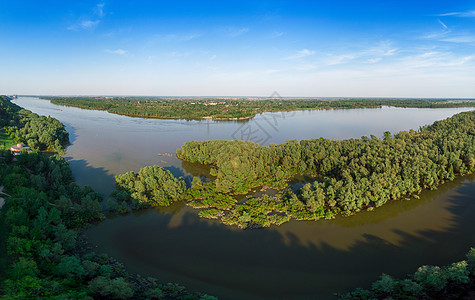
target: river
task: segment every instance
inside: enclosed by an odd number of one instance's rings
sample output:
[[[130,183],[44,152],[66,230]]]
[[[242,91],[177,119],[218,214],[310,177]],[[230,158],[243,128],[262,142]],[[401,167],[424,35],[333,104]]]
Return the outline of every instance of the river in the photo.
[[[242,230],[222,225],[215,221],[198,218],[196,211],[180,203],[167,208],[148,209],[125,216],[112,215],[105,221],[89,229],[87,235],[96,252],[105,252],[123,262],[130,271],[185,285],[191,289],[216,295],[223,299],[333,299],[333,293],[367,286],[383,272],[396,276],[404,276],[424,264],[442,265],[462,259],[471,246],[475,245],[475,175],[469,175],[443,185],[434,191],[423,191],[420,200],[395,201],[371,212],[363,212],[351,217],[313,222],[292,221],[281,226],[258,230]],[[294,139],[327,138],[335,139],[354,138],[372,134],[381,137],[384,131],[396,132],[416,128],[473,108],[422,109],[385,107],[377,109],[321,110],[261,114],[249,121],[168,120],[133,118],[96,111],[54,105],[45,100],[34,98],[18,98],[13,102],[40,115],[51,115],[65,124],[71,138],[71,145],[67,148],[65,156],[78,183],[83,185],[88,184],[106,196],[113,188],[115,175],[132,170],[137,171],[143,166],[157,164],[189,179],[193,175],[205,176],[208,169],[179,161],[173,153],[186,141],[216,139],[242,139],[256,141],[263,145]]]

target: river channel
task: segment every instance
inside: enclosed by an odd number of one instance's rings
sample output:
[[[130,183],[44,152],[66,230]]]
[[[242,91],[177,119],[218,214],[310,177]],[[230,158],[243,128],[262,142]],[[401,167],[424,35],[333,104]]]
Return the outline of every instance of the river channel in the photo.
[[[185,285],[191,289],[215,295],[222,299],[334,299],[332,294],[360,287],[366,287],[383,272],[395,276],[404,276],[424,264],[444,264],[463,259],[465,254],[475,243],[475,175],[468,175],[445,184],[433,191],[424,191],[419,199],[394,201],[372,212],[363,212],[353,216],[313,222],[292,221],[281,226],[257,230],[242,230],[222,225],[215,221],[198,218],[196,210],[179,203],[166,208],[149,209],[124,216],[115,215],[89,229],[86,233],[96,252],[104,252],[123,262],[130,271]],[[82,185],[90,185],[106,197],[114,187],[114,176],[131,170],[138,171],[141,167],[157,164],[188,180],[193,176],[205,176],[208,169],[183,162],[175,157],[175,150],[189,140],[238,139],[255,141],[263,145],[286,142],[286,140],[319,138],[342,139],[373,135],[381,137],[385,131],[395,132],[417,128],[473,108],[422,109],[385,107],[376,109],[320,110],[261,114],[248,121],[168,120],[133,118],[97,111],[55,105],[43,99],[19,97],[15,103],[38,114],[55,117],[65,124],[70,136],[71,143],[64,156],[69,163],[77,182]]]

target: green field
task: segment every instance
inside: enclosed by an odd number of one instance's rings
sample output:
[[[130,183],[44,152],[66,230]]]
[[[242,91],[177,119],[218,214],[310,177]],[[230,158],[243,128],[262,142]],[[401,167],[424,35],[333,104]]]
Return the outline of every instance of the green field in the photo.
[[[16,143],[3,129],[0,129],[0,150],[4,150],[8,149],[13,145]]]

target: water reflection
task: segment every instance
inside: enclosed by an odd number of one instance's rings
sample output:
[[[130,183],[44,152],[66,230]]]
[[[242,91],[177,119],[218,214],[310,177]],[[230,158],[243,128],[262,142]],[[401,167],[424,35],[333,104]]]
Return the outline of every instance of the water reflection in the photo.
[[[156,276],[166,281],[178,281],[197,290],[202,290],[220,296],[224,299],[319,299],[332,298],[332,293],[360,286],[366,286],[384,272],[396,276],[404,276],[423,264],[445,264],[461,258],[475,242],[475,204],[473,197],[475,193],[474,175],[444,185],[440,190],[421,194],[421,200],[392,203],[375,211],[348,218],[339,218],[326,222],[296,222],[268,230],[239,230],[221,225],[213,221],[199,219],[194,211],[179,204],[174,206],[141,212],[139,218],[132,215],[105,221],[87,232],[91,242],[99,244],[98,251],[104,251],[125,262],[130,270]]]
[[[114,216],[87,231],[91,244],[97,244],[97,252],[106,252],[123,262],[131,271],[155,276],[165,281],[172,281],[227,299],[315,299],[332,298],[332,293],[360,286],[366,286],[383,272],[396,276],[402,276],[413,271],[422,264],[445,264],[461,258],[475,243],[475,177],[471,175],[442,186],[436,191],[425,191],[420,200],[396,201],[371,212],[364,212],[352,217],[316,222],[291,222],[282,226],[261,230],[241,230],[221,225],[217,221],[200,219],[196,211],[180,203],[168,207],[135,212],[126,216]],[[175,157],[161,156],[157,153],[172,153],[185,142],[191,140],[227,139],[244,124],[270,126],[265,118],[273,120],[273,114],[263,114],[246,123],[230,122],[141,119],[114,115],[101,111],[91,111],[68,107],[59,107],[43,100],[19,98],[16,103],[39,114],[50,115],[67,124],[72,144],[67,148],[66,157],[79,184],[88,184],[105,194],[111,192],[114,182],[112,176],[149,165],[157,164],[165,167],[177,175],[184,175],[188,181],[194,176],[209,176],[209,168],[180,161]],[[323,137],[336,139],[355,138],[372,134],[380,136],[387,130],[395,132],[421,126],[471,108],[443,109],[408,109],[384,108],[380,109],[309,111],[287,114],[273,127],[264,127],[272,136],[268,142],[280,143],[290,139],[303,139]]]

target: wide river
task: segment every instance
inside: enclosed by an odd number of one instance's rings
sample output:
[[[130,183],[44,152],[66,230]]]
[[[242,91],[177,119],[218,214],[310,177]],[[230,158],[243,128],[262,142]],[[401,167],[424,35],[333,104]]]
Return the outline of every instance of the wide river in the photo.
[[[182,204],[177,204],[167,208],[150,209],[123,216],[111,216],[105,221],[89,229],[86,233],[96,252],[109,254],[125,264],[129,271],[156,277],[166,282],[177,282],[197,291],[201,291],[226,299],[333,299],[333,294],[361,287],[366,287],[382,273],[400,277],[415,271],[418,266],[425,264],[443,265],[462,259],[471,246],[475,246],[475,175],[469,175],[443,185],[434,191],[423,191],[420,200],[395,201],[371,212],[363,212],[351,217],[313,222],[292,221],[281,226],[258,230],[242,230],[222,225],[215,221],[198,218],[196,211]],[[379,109],[323,110],[261,114],[247,122],[205,120],[201,121],[147,119],[127,117],[96,111],[53,105],[48,101],[36,98],[17,98],[15,103],[38,114],[55,117],[65,124],[72,141],[65,154],[78,184],[90,185],[107,197],[114,185],[114,176],[131,170],[137,171],[144,166],[156,164],[188,179],[193,175],[205,176],[208,169],[183,162],[175,157],[174,153],[184,142],[192,140],[227,139],[251,140],[266,145],[293,139],[328,138],[335,139],[358,138],[364,135],[381,137],[384,131],[396,132],[416,128],[473,108],[421,109],[384,107]]]

